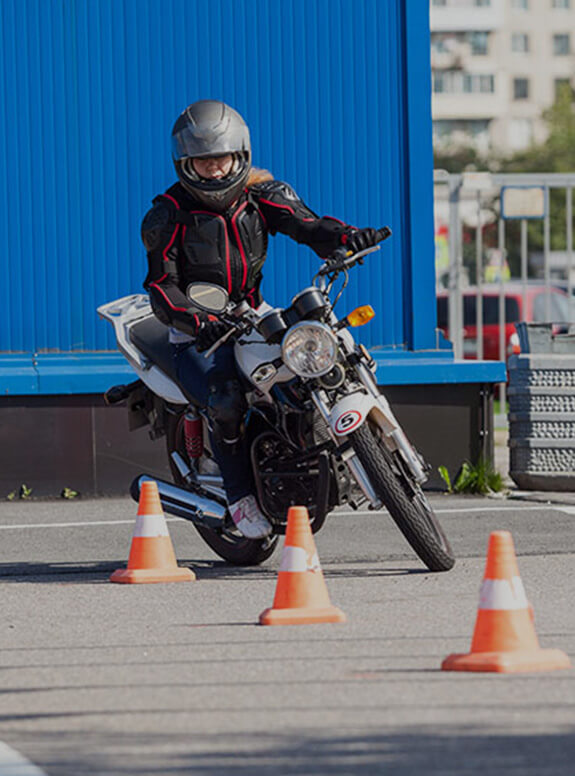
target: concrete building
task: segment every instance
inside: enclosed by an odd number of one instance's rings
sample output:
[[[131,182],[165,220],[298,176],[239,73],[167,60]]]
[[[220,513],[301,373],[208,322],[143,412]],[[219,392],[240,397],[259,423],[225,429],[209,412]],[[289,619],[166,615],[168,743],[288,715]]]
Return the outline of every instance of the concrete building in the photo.
[[[473,145],[481,152],[510,152],[522,149],[545,138],[545,127],[540,114],[552,104],[561,84],[575,85],[575,0],[431,0],[431,59],[433,82],[432,106],[434,141],[437,148],[459,145]]]

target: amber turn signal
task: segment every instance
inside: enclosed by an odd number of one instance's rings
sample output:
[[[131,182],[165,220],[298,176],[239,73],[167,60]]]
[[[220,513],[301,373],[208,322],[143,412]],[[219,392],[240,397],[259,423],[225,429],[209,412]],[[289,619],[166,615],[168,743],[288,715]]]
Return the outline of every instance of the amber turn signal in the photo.
[[[375,313],[373,309],[370,305],[365,305],[357,308],[347,315],[348,326],[355,327],[361,326],[366,324],[375,317]]]

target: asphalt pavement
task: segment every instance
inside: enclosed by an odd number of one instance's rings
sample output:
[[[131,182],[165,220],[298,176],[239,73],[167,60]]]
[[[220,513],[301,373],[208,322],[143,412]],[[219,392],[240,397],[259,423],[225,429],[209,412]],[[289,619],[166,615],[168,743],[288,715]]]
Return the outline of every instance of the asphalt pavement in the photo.
[[[435,496],[431,499],[459,559],[454,570],[443,574],[428,574],[386,514],[335,512],[315,539],[331,600],[348,615],[346,624],[280,627],[259,627],[258,614],[273,602],[280,551],[260,568],[236,569],[217,559],[190,525],[176,518],[167,521],[178,560],[196,571],[195,583],[119,586],[107,581],[111,571],[126,565],[137,506],[129,499],[3,502],[0,506],[0,586],[2,597],[0,672],[0,776],[99,776],[196,774],[261,776],[288,774],[518,774],[565,776],[575,771],[575,688],[573,671],[511,676],[446,673],[439,669],[445,655],[470,649],[489,532],[503,528],[512,531],[521,575],[533,609],[541,646],[562,649],[575,659],[575,505],[564,495],[541,503],[516,492],[513,499]]]

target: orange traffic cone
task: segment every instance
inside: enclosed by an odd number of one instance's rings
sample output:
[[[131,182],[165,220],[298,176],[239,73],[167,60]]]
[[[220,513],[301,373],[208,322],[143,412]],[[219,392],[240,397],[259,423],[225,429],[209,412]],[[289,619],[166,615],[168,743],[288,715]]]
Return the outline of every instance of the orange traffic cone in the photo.
[[[151,583],[185,581],[195,580],[195,575],[190,569],[178,567],[160,500],[156,482],[151,480],[142,482],[137,517],[129,557],[127,569],[119,569],[111,575],[110,581],[121,583]]]
[[[259,621],[263,625],[281,625],[344,622],[346,618],[342,611],[331,605],[309,523],[308,513],[306,507],[297,506],[289,508],[286,534],[273,606],[261,613]]]
[[[567,655],[559,650],[540,648],[533,621],[532,610],[527,600],[517,565],[511,533],[507,531],[495,531],[490,535],[485,573],[480,593],[480,599],[470,654],[452,654],[443,661],[442,670],[494,672],[508,673],[545,671],[570,668],[570,661]]]

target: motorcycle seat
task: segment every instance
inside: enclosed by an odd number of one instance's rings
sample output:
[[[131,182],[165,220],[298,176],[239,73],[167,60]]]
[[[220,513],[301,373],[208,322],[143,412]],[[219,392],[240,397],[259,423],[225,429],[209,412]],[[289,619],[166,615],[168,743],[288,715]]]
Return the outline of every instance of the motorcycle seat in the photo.
[[[138,322],[130,328],[130,339],[137,348],[169,377],[177,383],[177,378],[172,355],[172,347],[169,341],[169,328],[152,315]]]

